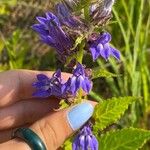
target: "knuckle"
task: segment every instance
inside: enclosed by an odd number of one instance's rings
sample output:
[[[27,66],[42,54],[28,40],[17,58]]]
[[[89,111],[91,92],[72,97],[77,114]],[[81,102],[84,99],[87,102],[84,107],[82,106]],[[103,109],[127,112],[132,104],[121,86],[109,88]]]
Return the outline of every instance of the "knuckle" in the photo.
[[[58,138],[56,133],[54,129],[51,125],[48,120],[45,119],[44,122],[42,119],[42,121],[38,123],[39,129],[40,134],[41,132],[41,136],[43,139],[48,148],[49,149],[54,150],[52,149],[57,149],[58,147]]]

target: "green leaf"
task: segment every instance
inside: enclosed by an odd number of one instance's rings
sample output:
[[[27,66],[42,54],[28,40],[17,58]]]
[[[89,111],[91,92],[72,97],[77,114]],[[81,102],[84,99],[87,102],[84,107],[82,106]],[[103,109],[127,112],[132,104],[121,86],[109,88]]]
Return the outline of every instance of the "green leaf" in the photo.
[[[82,64],[83,57],[84,53],[85,41],[81,41],[83,42],[79,45],[79,50],[76,54],[76,58],[77,62],[81,63]]]
[[[104,135],[99,138],[98,137],[100,148],[100,150],[137,150],[141,148],[146,142],[146,141],[150,139],[150,132],[142,129],[128,128],[123,129],[118,131],[113,131],[108,133]]]
[[[62,147],[63,149],[64,150],[71,150],[72,148],[72,138],[70,138],[66,140]]]
[[[82,35],[80,35],[75,41],[75,43],[72,49],[70,50],[75,50],[73,49],[77,48],[78,45],[81,44],[85,37]]]
[[[107,71],[108,70],[102,69],[101,70],[98,66],[97,68],[94,68],[92,74],[92,79],[94,79],[102,77],[110,78],[111,77],[117,77],[121,75],[117,75]]]
[[[133,97],[121,97],[117,98],[114,98],[106,100],[100,103],[96,106],[95,111],[93,116],[95,120],[94,130],[96,131],[98,130],[102,130],[113,123],[115,123],[124,113],[128,108],[129,105],[137,100],[137,98]]]
[[[72,49],[76,48],[77,47],[78,47],[78,51],[74,54],[68,57],[66,60],[65,66],[67,66],[69,64],[71,60],[76,59],[77,61],[78,62],[82,64],[82,61],[84,53],[85,41],[83,36],[82,35],[76,39],[74,47]]]
[[[82,0],[78,2],[76,8],[75,6],[75,11],[79,11],[89,5],[90,1],[91,0]]]
[[[90,91],[89,95],[95,100],[98,102],[102,102],[103,100],[98,94],[93,91]]]
[[[13,6],[17,4],[17,0],[0,0],[0,5],[5,5],[3,4],[10,5],[12,6],[13,4]]]
[[[0,37],[0,55],[3,49],[5,44],[4,43],[3,39]]]
[[[60,105],[59,109],[64,109],[69,107],[69,105],[64,101],[66,100],[61,100],[59,104]]]

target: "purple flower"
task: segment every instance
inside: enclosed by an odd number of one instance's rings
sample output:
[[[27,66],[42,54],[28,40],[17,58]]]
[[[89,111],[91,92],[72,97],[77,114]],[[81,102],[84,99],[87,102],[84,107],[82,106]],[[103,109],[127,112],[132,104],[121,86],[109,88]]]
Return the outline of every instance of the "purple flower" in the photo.
[[[73,76],[70,78],[68,80],[64,85],[62,89],[63,89],[63,93],[67,93],[69,94],[76,95],[76,94],[79,89],[83,89],[86,93],[89,93],[92,87],[92,83],[86,75],[85,70],[85,68],[79,63],[78,63],[76,68],[73,72]]]
[[[90,150],[88,149],[93,150],[98,150],[98,142],[96,138],[93,134],[91,130],[91,127],[88,125],[85,126],[81,129],[79,133],[74,140],[72,146],[72,150]]]
[[[46,17],[37,17],[39,24],[36,24],[32,26],[33,29],[40,34],[41,40],[45,43],[56,49],[58,54],[61,56],[62,54],[67,55],[72,47],[73,47],[73,42],[71,38],[64,32],[59,21],[59,20],[53,13],[49,12],[47,14],[46,12]]]
[[[68,5],[66,5],[63,3],[58,3],[56,6],[56,12],[59,19],[62,24],[65,25],[69,27],[75,27],[79,26],[79,22],[76,18],[76,17],[71,14],[71,12],[67,6]]]
[[[90,40],[89,45],[90,51],[92,55],[94,61],[99,57],[101,56],[102,57],[106,60],[108,60],[108,59],[111,55],[117,59],[118,60],[120,60],[120,52],[116,49],[111,46],[110,46],[109,42],[111,41],[111,35],[107,32],[103,32],[105,33],[100,34],[96,39],[94,38]]]
[[[59,70],[58,70],[51,76],[53,77],[49,78],[46,75],[42,74],[38,74],[37,76],[37,80],[39,81],[33,83],[33,87],[37,88],[36,89],[36,92],[32,95],[36,97],[41,97],[45,98],[51,96],[61,97],[62,95],[61,91],[62,91],[61,87],[62,88],[61,71]]]

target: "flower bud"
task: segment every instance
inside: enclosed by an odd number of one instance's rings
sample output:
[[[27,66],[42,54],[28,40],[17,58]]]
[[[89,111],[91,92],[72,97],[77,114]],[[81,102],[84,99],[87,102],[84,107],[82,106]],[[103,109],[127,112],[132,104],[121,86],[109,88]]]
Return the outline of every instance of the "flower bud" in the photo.
[[[91,15],[95,23],[95,24],[100,25],[106,24],[109,19],[110,21],[111,15],[112,7],[115,1],[116,0],[105,0],[101,1],[98,5],[98,3],[92,5],[94,6],[91,6],[91,14],[93,15]]]
[[[75,150],[96,150],[100,149],[97,147],[99,147],[98,142],[95,136],[93,135],[91,127],[89,125],[85,125],[79,132],[77,136],[75,138],[73,142],[72,149]]]
[[[77,8],[77,6],[80,2],[80,0],[63,0],[66,5],[73,10],[76,6]]]

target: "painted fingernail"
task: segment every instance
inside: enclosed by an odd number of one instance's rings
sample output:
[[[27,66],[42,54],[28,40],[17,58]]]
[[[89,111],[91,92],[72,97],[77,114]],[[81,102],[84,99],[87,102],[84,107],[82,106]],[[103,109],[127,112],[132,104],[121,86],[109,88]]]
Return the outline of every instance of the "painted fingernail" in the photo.
[[[84,102],[84,103],[79,104],[71,108],[72,109],[68,112],[67,117],[69,123],[72,129],[75,130],[79,129],[81,126],[85,124],[92,115],[94,110],[93,106],[89,103],[88,102]]]

